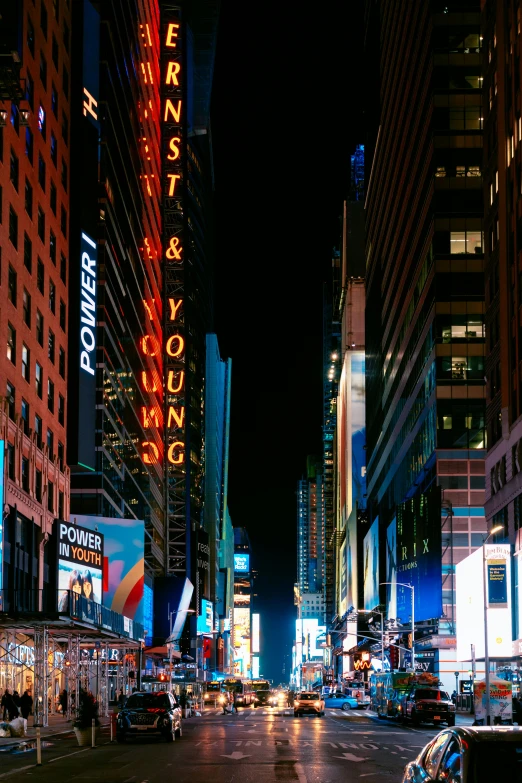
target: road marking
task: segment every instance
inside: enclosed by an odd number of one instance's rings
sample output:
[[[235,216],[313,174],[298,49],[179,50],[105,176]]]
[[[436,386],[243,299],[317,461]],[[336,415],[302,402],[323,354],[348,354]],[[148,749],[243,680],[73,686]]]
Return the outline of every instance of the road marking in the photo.
[[[295,770],[298,776],[299,782],[300,783],[307,783],[307,781],[303,768],[301,764],[296,764],[295,766]]]
[[[71,753],[52,759],[50,759],[48,763],[52,763],[61,759],[79,754],[87,751],[92,749],[90,746],[82,750]]]
[[[7,778],[7,777],[29,769],[34,769],[34,765],[29,765],[1,774],[0,775],[0,779]]]
[[[354,762],[363,762],[370,759],[363,757],[359,757],[353,754],[349,753],[345,753],[341,756],[336,756],[336,758],[338,758]]]
[[[239,760],[247,757],[251,757],[247,754],[243,754],[242,752],[235,751],[231,754],[221,754],[222,757],[225,757],[230,758],[234,760]]]

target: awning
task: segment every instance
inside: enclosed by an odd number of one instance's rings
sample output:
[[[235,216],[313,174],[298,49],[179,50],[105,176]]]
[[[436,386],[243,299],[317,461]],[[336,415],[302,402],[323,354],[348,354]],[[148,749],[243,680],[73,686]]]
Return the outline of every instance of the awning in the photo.
[[[158,646],[144,649],[144,655],[158,655],[164,658],[169,657],[169,652],[167,646]],[[178,651],[172,650],[172,658],[180,658],[182,654]]]

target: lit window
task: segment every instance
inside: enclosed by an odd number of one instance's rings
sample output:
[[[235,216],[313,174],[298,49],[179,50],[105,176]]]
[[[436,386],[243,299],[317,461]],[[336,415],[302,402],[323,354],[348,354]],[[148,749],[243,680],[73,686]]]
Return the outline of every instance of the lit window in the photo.
[[[436,170],[435,176],[438,178],[442,177],[446,177],[446,168],[443,166],[439,167],[437,167]]]

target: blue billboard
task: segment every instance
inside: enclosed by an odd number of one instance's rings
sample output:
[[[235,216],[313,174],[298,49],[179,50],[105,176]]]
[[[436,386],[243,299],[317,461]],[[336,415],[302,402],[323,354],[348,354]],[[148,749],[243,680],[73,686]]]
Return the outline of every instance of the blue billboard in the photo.
[[[425,493],[420,493],[397,507],[396,571],[397,575],[396,606],[396,617],[404,625],[411,616],[412,597],[414,596],[415,616],[416,621],[438,618],[442,615],[441,535],[441,502],[440,487],[434,486]],[[404,583],[412,587],[403,587],[400,583]]]
[[[365,537],[363,544],[363,587],[364,609],[369,610],[374,609],[379,603],[379,521],[377,517]]]
[[[235,573],[250,573],[250,554],[234,554],[234,569]]]

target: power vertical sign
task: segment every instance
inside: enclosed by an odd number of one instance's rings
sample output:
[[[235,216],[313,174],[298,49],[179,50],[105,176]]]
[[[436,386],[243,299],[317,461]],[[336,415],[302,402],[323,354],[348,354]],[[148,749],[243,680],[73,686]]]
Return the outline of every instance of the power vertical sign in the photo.
[[[183,211],[186,124],[185,117],[184,31],[180,6],[164,1],[161,6],[162,146],[163,265],[164,275],[164,368],[165,410],[164,414],[167,533],[167,573],[185,572],[187,563],[185,517],[186,493],[186,421],[186,336],[184,302],[185,290],[185,224]]]

